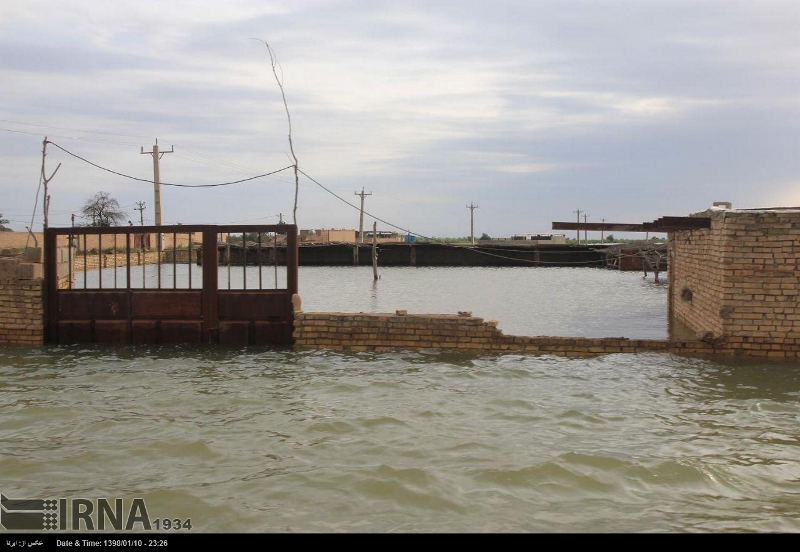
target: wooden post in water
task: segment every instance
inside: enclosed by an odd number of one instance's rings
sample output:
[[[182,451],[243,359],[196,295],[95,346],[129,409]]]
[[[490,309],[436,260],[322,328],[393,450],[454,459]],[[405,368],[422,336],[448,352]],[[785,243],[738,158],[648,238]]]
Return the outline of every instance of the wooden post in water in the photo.
[[[373,266],[374,280],[378,280],[377,263],[377,231],[376,229],[377,223],[373,221],[373,232],[372,255],[372,262]]]

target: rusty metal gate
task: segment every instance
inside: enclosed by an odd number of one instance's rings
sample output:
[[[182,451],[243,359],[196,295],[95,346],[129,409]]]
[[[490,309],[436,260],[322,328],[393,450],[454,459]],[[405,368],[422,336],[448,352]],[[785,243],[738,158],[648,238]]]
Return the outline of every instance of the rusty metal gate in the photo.
[[[200,225],[48,228],[45,233],[45,342],[51,344],[95,343],[114,344],[211,343],[238,345],[266,345],[291,346],[294,314],[292,299],[298,288],[298,268],[297,229],[293,224],[219,226]]]

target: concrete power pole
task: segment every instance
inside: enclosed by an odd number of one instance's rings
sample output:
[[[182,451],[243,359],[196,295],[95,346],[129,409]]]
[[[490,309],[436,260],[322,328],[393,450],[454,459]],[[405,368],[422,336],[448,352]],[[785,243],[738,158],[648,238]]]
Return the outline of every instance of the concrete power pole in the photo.
[[[578,226],[576,229],[576,234],[577,244],[580,245],[580,227],[579,229],[580,221],[580,217],[581,211],[579,208],[577,211],[573,211],[578,214],[577,215],[577,220]]]
[[[143,211],[146,207],[144,202],[138,201],[140,202],[136,202],[137,207],[133,208],[136,210],[140,211],[140,225],[143,226]]]
[[[368,193],[364,192],[363,186],[361,192],[354,192],[355,195],[360,196],[361,200],[360,215],[359,230],[360,242],[364,243],[363,225],[364,209],[364,201],[365,197],[372,194],[372,192]]]
[[[584,243],[588,244],[588,239],[587,230],[588,229],[584,228]],[[584,224],[586,224],[587,220],[587,219],[589,215],[584,213],[583,218],[584,216]]]
[[[160,175],[159,160],[165,153],[174,153],[174,148],[171,147],[170,151],[159,152],[158,144],[156,138],[156,144],[153,146],[153,150],[149,152],[144,152],[142,146],[141,150],[141,154],[149,154],[153,156],[154,176],[154,194],[155,216],[155,226],[162,226],[161,196],[160,185]],[[157,240],[158,250],[161,251],[162,247],[162,238],[161,233],[158,233]]]
[[[475,244],[474,233],[474,209],[478,208],[478,205],[474,205],[471,201],[471,205],[465,206],[471,211],[470,218],[471,219],[470,226],[470,234],[471,244]]]

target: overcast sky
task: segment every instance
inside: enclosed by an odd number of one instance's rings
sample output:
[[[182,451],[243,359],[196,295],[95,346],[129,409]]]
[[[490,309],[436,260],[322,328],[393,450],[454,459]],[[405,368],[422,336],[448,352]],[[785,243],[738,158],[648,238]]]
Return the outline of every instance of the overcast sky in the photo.
[[[359,192],[366,191],[364,227],[406,231],[430,237],[469,236],[471,213],[476,237],[551,232],[552,221],[576,221],[578,209],[588,222],[646,223],[662,216],[685,216],[725,200],[740,208],[800,206],[800,1],[521,0],[467,1],[152,1],[122,2],[24,0],[0,5],[0,195],[0,212],[14,230],[42,230],[41,145],[47,135],[46,175],[62,163],[49,185],[51,226],[69,226],[88,198],[99,191],[110,192],[138,225],[137,202],[144,202],[144,223],[154,224],[153,169],[151,149],[174,150],[160,159],[161,182],[195,186],[237,181],[290,166],[289,121],[264,40],[275,52],[290,117],[293,147],[301,170],[296,220],[300,228],[359,228]],[[226,187],[162,187],[163,224],[292,223],[296,183],[291,169]]]

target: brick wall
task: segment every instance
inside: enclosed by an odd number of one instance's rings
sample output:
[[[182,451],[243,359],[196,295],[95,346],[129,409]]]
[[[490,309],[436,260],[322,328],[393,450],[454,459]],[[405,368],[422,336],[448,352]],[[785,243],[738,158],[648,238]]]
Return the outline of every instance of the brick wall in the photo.
[[[39,346],[43,344],[44,311],[43,302],[43,279],[22,280],[17,278],[5,278],[0,280],[0,345],[20,345]]]
[[[124,250],[127,242],[125,234],[117,234],[115,240],[113,235],[106,235],[101,238],[97,235],[83,235],[74,237],[76,247],[81,251],[85,250],[90,251],[99,249],[108,250],[113,249]],[[190,233],[162,233],[162,251],[174,248],[186,248],[191,244],[193,248],[197,248],[202,242],[202,235],[200,232]],[[135,236],[148,236],[146,243],[149,243],[150,249],[155,249],[157,246],[157,234],[153,233],[147,234],[134,234],[131,238],[131,244],[132,248],[136,246]],[[59,236],[59,246],[63,241],[65,246],[69,236]]]
[[[44,344],[44,287],[42,257],[42,249],[30,247],[22,253],[16,255],[16,249],[0,249],[0,345],[18,345],[39,346]],[[59,247],[56,253],[57,287],[64,288],[69,287],[69,253],[67,247]]]
[[[126,266],[126,262],[127,258],[125,253],[118,253],[88,254],[78,253],[74,253],[73,264],[75,272],[82,272],[85,266],[85,270],[93,270],[99,267],[105,268],[109,268]],[[143,264],[157,264],[159,256],[158,251],[138,252],[131,251],[131,266],[137,266]],[[162,262],[166,262],[163,259],[165,253],[162,253]]]
[[[483,352],[514,352],[571,357],[589,357],[614,353],[633,353],[652,352],[682,354],[697,356],[724,354],[715,343],[698,341],[634,340],[619,338],[584,338],[505,336],[494,321],[485,321],[468,313],[453,315],[429,314],[406,314],[403,310],[393,314],[307,313],[296,311],[294,325],[295,350],[324,349],[340,351],[375,351],[432,349]]]
[[[706,339],[715,339],[724,343],[726,348],[745,354],[776,357],[800,357],[800,310],[797,303],[800,275],[796,260],[800,251],[800,209],[729,210],[711,210],[697,214],[712,217],[712,229],[675,232],[670,236],[671,272],[672,278],[670,292],[671,315]]]
[[[32,238],[28,232],[15,232],[0,232],[0,250],[5,249],[21,249],[26,247],[43,247],[44,240],[44,236],[42,232],[34,232]],[[58,241],[58,246],[66,246],[68,242],[68,236],[59,236]]]
[[[10,248],[19,249],[26,247],[43,247],[44,237],[43,232],[34,232],[35,239],[26,232],[0,232],[0,249]],[[115,243],[113,236],[105,236],[100,243],[97,235],[91,235],[75,237],[74,245],[80,249],[92,250],[101,247],[105,250],[115,248],[124,249],[126,242],[125,234],[119,234]],[[192,233],[163,233],[162,249],[185,248],[189,246],[191,238],[192,247],[196,248],[202,241],[202,236],[200,232]],[[69,235],[58,235],[58,246],[66,247],[69,241]],[[154,248],[156,243],[156,234],[149,234],[151,247]]]
[[[710,229],[699,229],[687,231],[673,232],[668,235],[669,267],[669,316],[675,317],[700,336],[710,333],[720,337],[723,333],[723,319],[718,315],[723,305],[723,231],[724,222],[718,217],[714,217]]]

